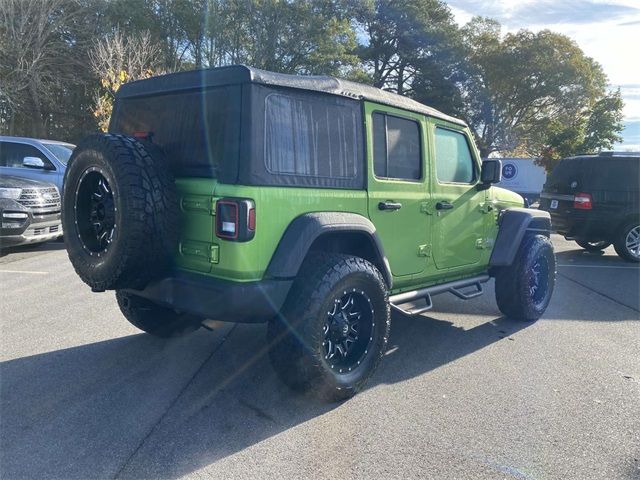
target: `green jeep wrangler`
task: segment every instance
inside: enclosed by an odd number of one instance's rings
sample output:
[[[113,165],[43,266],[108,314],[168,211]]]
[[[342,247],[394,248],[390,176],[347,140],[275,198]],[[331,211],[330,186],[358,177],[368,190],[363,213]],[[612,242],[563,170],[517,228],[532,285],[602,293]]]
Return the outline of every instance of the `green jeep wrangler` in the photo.
[[[345,399],[361,389],[380,361],[388,341],[392,309],[413,317],[431,309],[433,296],[448,291],[464,301],[482,294],[482,285],[494,276],[497,305],[507,317],[528,321],[538,320],[548,306],[555,283],[555,258],[549,236],[551,226],[548,212],[524,209],[521,196],[490,185],[500,180],[500,161],[481,161],[469,129],[463,122],[407,98],[364,85],[326,77],[306,77],[278,74],[239,65],[167,75],[126,84],[117,93],[109,133],[90,136],[77,146],[67,168],[63,200],[63,221],[69,257],[78,274],[95,291],[114,290],[122,313],[132,324],[151,334],[167,337],[197,329],[205,319],[235,322],[269,322],[270,360],[281,379],[295,390],[312,390],[326,399]]]

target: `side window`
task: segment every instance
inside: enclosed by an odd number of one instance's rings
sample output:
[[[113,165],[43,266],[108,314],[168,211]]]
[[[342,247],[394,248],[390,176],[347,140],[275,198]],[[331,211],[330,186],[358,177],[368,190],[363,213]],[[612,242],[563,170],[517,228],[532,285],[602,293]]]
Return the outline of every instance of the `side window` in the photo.
[[[51,163],[41,151],[31,145],[9,142],[0,142],[0,167],[27,168],[23,166],[23,161],[25,157],[36,157],[42,159],[46,167],[53,167]]]
[[[436,127],[435,134],[435,152],[436,172],[438,181],[444,183],[464,183],[471,184],[475,179],[475,172],[473,159],[466,138],[462,133],[440,127]]]
[[[265,104],[266,125],[265,132],[265,167],[270,173],[308,177],[319,177],[345,179],[356,178],[359,159],[357,117],[353,108],[320,98],[301,98],[278,94],[271,94],[266,97]]]
[[[377,177],[410,180],[419,180],[421,176],[421,153],[419,124],[415,121],[381,113],[373,113],[373,143],[374,173]]]

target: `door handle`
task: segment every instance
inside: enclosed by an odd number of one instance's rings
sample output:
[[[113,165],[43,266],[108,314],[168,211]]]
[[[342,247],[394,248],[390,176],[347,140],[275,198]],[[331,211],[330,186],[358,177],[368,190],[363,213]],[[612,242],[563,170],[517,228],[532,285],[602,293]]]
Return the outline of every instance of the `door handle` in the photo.
[[[390,211],[399,210],[402,206],[402,204],[398,202],[386,201],[384,202],[379,202],[378,206],[379,210],[386,211]]]
[[[449,210],[454,208],[454,205],[446,201],[436,202],[435,208],[438,210]]]

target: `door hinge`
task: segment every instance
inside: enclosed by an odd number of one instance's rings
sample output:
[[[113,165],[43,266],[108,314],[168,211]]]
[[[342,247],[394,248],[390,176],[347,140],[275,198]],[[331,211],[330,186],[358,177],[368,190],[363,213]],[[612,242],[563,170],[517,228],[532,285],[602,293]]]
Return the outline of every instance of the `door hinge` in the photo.
[[[210,263],[215,264],[219,263],[219,246],[214,244],[210,246],[209,257],[209,259]]]
[[[429,202],[422,202],[420,205],[420,212],[429,215],[433,215],[433,212],[431,206]]]
[[[480,238],[476,240],[476,248],[481,250],[488,249],[492,249],[494,245],[494,240],[491,238]]]
[[[425,245],[419,245],[418,248],[418,256],[423,257],[431,257],[431,245],[427,244]]]
[[[201,261],[207,261],[212,264],[216,264],[219,263],[219,246],[215,244],[210,244],[203,242],[186,240],[179,243],[179,250],[180,254],[186,257],[196,258]]]
[[[479,205],[479,209],[481,213],[487,214],[491,212],[495,209],[495,206],[493,202],[484,202]]]

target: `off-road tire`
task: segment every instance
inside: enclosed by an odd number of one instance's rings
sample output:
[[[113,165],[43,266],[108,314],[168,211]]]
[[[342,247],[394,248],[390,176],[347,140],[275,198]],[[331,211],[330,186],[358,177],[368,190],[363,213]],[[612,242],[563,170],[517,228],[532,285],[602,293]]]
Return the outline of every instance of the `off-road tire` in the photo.
[[[179,313],[169,308],[163,307],[143,298],[127,292],[118,290],[116,293],[116,298],[121,311],[127,320],[133,325],[143,331],[157,337],[164,338],[175,337],[188,334],[200,328],[202,319],[192,315],[184,313]]]
[[[131,288],[141,289],[154,278],[158,277],[169,267],[177,245],[178,223],[178,209],[175,183],[165,158],[157,147],[143,143],[131,137],[111,134],[97,134],[84,139],[75,149],[66,171],[63,198],[62,220],[68,254],[72,264],[83,281],[95,290]],[[111,190],[111,206],[115,208],[112,241],[103,251],[92,251],[81,237],[77,221],[86,222],[76,214],[88,201],[77,201],[83,180],[87,174],[102,175]]]
[[[582,248],[590,252],[598,252],[603,250],[610,246],[611,242],[606,241],[602,241],[592,242],[582,239],[576,239],[575,242]]]
[[[514,261],[510,266],[501,268],[497,271],[495,279],[495,296],[500,311],[507,317],[515,320],[534,321],[542,316],[550,302],[555,284],[556,264],[552,245],[549,239],[542,235],[525,236]],[[533,293],[532,288],[536,278],[535,269],[538,264],[543,272],[539,277],[539,284]]]
[[[285,384],[297,391],[310,391],[325,401],[339,401],[350,397],[361,390],[376,369],[385,351],[390,331],[390,309],[384,279],[376,267],[362,258],[330,253],[312,253],[303,264],[280,314],[271,321],[268,328],[269,356],[274,369]],[[369,299],[372,325],[362,359],[352,368],[341,370],[327,360],[324,329],[329,313],[340,298],[352,291]]]
[[[627,242],[627,237],[630,233],[631,230],[638,228],[638,221],[626,223],[620,230],[615,240],[614,244],[614,248],[616,252],[623,260],[636,263],[640,262],[640,256],[634,256],[628,249],[626,244]]]

